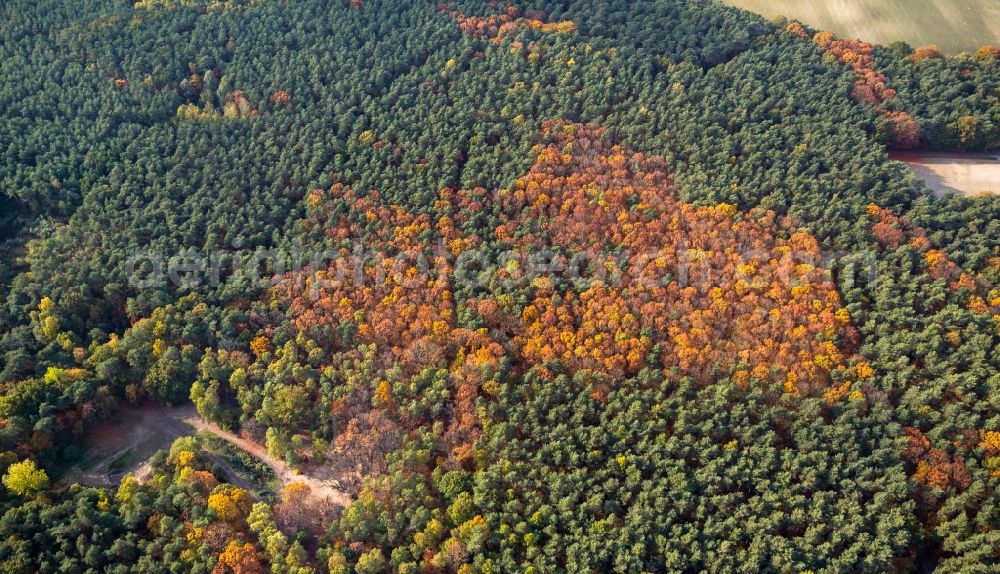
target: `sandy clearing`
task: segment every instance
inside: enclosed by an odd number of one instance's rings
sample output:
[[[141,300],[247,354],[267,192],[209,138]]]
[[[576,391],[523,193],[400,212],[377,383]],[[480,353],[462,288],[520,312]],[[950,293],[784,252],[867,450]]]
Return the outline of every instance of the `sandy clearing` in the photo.
[[[100,423],[88,431],[81,441],[81,446],[84,450],[83,469],[68,472],[65,480],[100,487],[110,487],[118,484],[124,474],[140,467],[158,450],[168,448],[179,437],[190,435],[194,431],[189,427],[179,424],[166,414],[170,409],[152,406],[126,407],[119,410],[111,421]]]
[[[167,449],[178,438],[202,432],[208,432],[251,454],[272,469],[283,487],[293,483],[302,483],[309,487],[313,497],[341,507],[351,503],[351,495],[334,479],[300,473],[285,462],[271,457],[263,446],[239,436],[201,418],[192,405],[169,407],[151,405],[135,408],[125,408],[116,413],[114,420],[97,425],[82,441],[86,460],[96,461],[92,466],[67,474],[64,480],[100,487],[116,486],[127,472],[133,472],[141,480],[150,473],[148,460],[158,449]],[[206,451],[205,456],[225,470],[230,483],[250,491],[254,489],[225,460]]]
[[[951,192],[972,196],[987,194],[1000,194],[1000,155],[992,154],[897,153],[890,154],[891,159],[903,162],[937,194],[941,195]]]

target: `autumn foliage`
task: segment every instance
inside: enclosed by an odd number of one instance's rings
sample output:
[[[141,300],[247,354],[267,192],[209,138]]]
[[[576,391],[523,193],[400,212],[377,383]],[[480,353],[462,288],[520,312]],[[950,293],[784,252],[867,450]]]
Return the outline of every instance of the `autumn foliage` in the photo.
[[[873,57],[874,45],[858,40],[847,40],[839,39],[831,32],[823,31],[815,34],[812,39],[819,47],[835,57],[842,63],[849,66],[856,74],[851,96],[855,101],[873,106],[879,114],[889,119],[891,123],[893,144],[900,149],[913,149],[920,145],[920,125],[909,113],[887,109],[884,104],[896,97],[896,91],[888,87],[888,80],[885,75],[875,69],[875,62]],[[798,34],[802,28],[799,24],[797,28],[790,27],[790,32]],[[931,57],[929,48],[925,50],[920,57]]]
[[[545,22],[544,13],[534,11],[522,16],[518,8],[511,5],[499,13],[486,16],[468,16],[456,10],[450,9],[445,2],[438,5],[438,9],[454,17],[463,33],[474,36],[492,37],[495,41],[500,41],[504,36],[515,33],[522,28],[530,28],[546,33],[568,33],[576,30],[576,25],[573,21]]]
[[[869,229],[879,245],[885,249],[895,249],[905,245],[922,255],[923,270],[933,279],[947,280],[951,291],[969,290],[968,307],[977,314],[983,315],[987,314],[1000,315],[1000,302],[991,291],[992,285],[983,275],[974,275],[964,270],[942,250],[933,248],[925,230],[905,217],[899,217],[890,210],[871,203],[867,208],[868,217],[876,223]]]
[[[373,347],[376,370],[396,364],[412,377],[433,366],[448,365],[454,400],[453,434],[465,443],[476,434],[472,406],[487,373],[497,370],[505,346],[514,346],[517,369],[588,371],[614,378],[633,375],[650,361],[703,383],[731,375],[737,384],[748,385],[754,380],[779,382],[791,393],[822,393],[833,378],[845,383],[855,335],[828,274],[823,270],[817,241],[770,211],[741,212],[729,204],[703,208],[676,199],[663,161],[607,144],[603,130],[595,126],[548,123],[533,167],[510,189],[491,195],[482,190],[443,191],[436,207],[442,215],[435,218],[382,203],[377,192],[364,197],[339,184],[309,196],[310,215],[304,224],[342,246],[338,260],[305,276],[290,276],[275,292],[293,317],[293,326],[330,352],[351,354],[360,345]],[[503,294],[462,302],[482,319],[489,329],[472,330],[458,326],[453,291],[454,258],[481,241],[458,231],[464,221],[490,201],[499,204],[503,215],[494,237],[512,256],[495,273],[498,282],[522,286],[530,296],[522,307]],[[358,400],[346,398],[335,408],[349,415],[345,434],[364,443],[394,427],[410,427],[418,421],[390,412],[397,401],[389,382],[382,381],[364,395],[390,414],[378,423],[352,405]],[[532,255],[552,253],[549,272],[528,275]],[[357,242],[384,248],[359,260],[347,247]],[[569,281],[567,274],[582,263],[589,273]],[[254,352],[261,355],[266,342],[257,338]]]
[[[269,96],[269,102],[273,105],[278,105],[286,107],[291,103],[290,96],[287,91],[280,90],[273,93]]]
[[[932,447],[930,442],[922,432],[913,428],[907,428],[903,430],[907,440],[907,447],[904,451],[904,458],[916,467],[913,477],[922,486],[945,490],[952,488],[963,490],[968,487],[972,480],[962,457],[950,455],[941,449]]]
[[[212,574],[254,574],[263,573],[267,571],[263,564],[259,553],[251,543],[240,544],[234,541],[229,544],[225,551],[220,554],[217,564],[212,570]]]
[[[983,58],[994,59],[1000,59],[1000,48],[992,45],[984,45],[976,52],[976,56]]]
[[[310,198],[310,216],[304,225],[319,228],[328,239],[341,245],[340,256],[327,267],[302,276],[291,276],[274,292],[293,315],[293,326],[340,360],[371,360],[375,381],[372,386],[355,386],[355,393],[338,400],[330,407],[343,426],[334,448],[364,461],[365,471],[384,471],[384,454],[398,447],[398,436],[429,421],[416,412],[403,412],[398,403],[415,397],[396,397],[388,380],[416,376],[441,365],[449,366],[446,377],[452,399],[449,423],[443,438],[456,466],[471,462],[471,443],[479,434],[473,405],[483,381],[495,375],[505,350],[484,332],[458,326],[451,282],[455,255],[476,244],[478,239],[463,235],[454,224],[478,205],[472,193],[443,191],[437,205],[444,214],[435,219],[426,214],[415,215],[399,207],[383,205],[377,192],[364,197],[338,184],[328,191],[315,191]],[[381,250],[357,257],[348,245],[377,245]],[[392,376],[383,372],[394,365],[402,370]]]
[[[620,377],[636,373],[655,349],[659,361],[673,372],[705,382],[730,373],[739,385],[754,379],[782,382],[789,392],[817,392],[826,385],[834,371],[843,367],[854,335],[833,284],[819,265],[821,254],[814,238],[764,209],[741,214],[733,205],[695,206],[677,200],[663,161],[605,143],[603,130],[594,126],[550,124],[546,127],[549,144],[538,147],[535,165],[502,199],[509,220],[496,231],[500,238],[512,238],[526,267],[528,254],[549,250],[562,265],[572,266],[571,259],[582,260],[599,272],[584,285],[572,286],[556,277],[537,277],[531,282],[532,300],[522,311],[514,335],[526,363],[557,361],[572,370],[589,369]],[[509,273],[516,280],[518,270]]]
[[[419,214],[383,201],[377,190],[364,195],[342,184],[309,193],[303,231],[325,245],[332,257],[319,266],[289,274],[273,291],[273,305],[287,312],[295,344],[272,341],[273,333],[265,327],[253,339],[251,372],[303,372],[297,385],[287,382],[265,409],[271,425],[281,422],[285,437],[310,431],[297,405],[317,400],[306,375],[312,369],[344,384],[328,407],[334,434],[328,453],[330,460],[350,461],[353,477],[387,472],[387,455],[435,420],[435,445],[444,468],[471,468],[481,427],[478,402],[499,392],[501,378],[534,371],[545,380],[560,374],[581,374],[595,380],[591,398],[602,402],[617,381],[651,366],[704,385],[728,378],[743,388],[764,382],[777,384],[789,393],[824,396],[831,402],[853,397],[852,386],[872,374],[854,366],[856,335],[826,270],[816,240],[786,219],[764,209],[743,213],[733,205],[695,206],[677,199],[664,161],[611,144],[599,126],[547,122],[531,168],[511,188],[492,192],[482,189],[441,191],[432,211]],[[482,212],[496,213],[499,226],[483,229]],[[486,258],[472,274],[463,262],[468,255]]]
[[[909,58],[912,62],[917,62],[934,59],[941,59],[943,56],[939,48],[933,44],[929,46],[924,46],[916,48],[913,53]]]

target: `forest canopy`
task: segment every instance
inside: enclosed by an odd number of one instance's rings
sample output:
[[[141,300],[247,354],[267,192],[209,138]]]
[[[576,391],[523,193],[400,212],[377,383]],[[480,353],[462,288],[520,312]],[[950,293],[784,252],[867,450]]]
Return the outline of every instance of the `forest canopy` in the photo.
[[[881,46],[699,0],[537,2],[320,0],[11,0],[0,6],[0,556],[4,572],[396,573],[613,572],[990,572],[1000,558],[1000,196],[934,196],[890,151],[976,152],[1000,148],[1000,48],[946,57],[931,47]],[[156,454],[129,448],[101,455],[92,442],[137,412],[174,442]]]

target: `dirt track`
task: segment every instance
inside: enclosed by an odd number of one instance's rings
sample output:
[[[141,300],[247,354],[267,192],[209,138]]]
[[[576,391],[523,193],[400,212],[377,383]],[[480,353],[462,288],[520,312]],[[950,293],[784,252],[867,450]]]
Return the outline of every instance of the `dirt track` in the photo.
[[[294,483],[302,483],[309,487],[313,495],[319,498],[344,507],[351,502],[351,496],[339,487],[334,480],[325,480],[303,474],[292,468],[284,461],[276,459],[270,456],[262,445],[245,439],[221,428],[217,425],[206,421],[194,413],[183,417],[181,421],[199,431],[211,433],[225,440],[238,448],[251,454],[269,466],[279,479],[283,486]]]

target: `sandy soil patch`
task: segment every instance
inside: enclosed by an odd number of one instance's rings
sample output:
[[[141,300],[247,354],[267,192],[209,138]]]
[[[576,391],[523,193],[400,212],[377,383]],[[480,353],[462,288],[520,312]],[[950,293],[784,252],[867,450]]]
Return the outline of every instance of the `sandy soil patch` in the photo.
[[[954,154],[932,153],[892,153],[891,158],[906,163],[936,194],[941,195],[951,192],[972,196],[987,194],[1000,194],[1000,154]]]
[[[263,446],[202,419],[191,405],[172,408],[152,405],[138,408],[122,408],[112,420],[98,425],[83,439],[84,462],[64,477],[66,484],[75,482],[98,487],[111,487],[117,485],[126,473],[134,473],[141,481],[149,475],[150,469],[147,461],[157,450],[166,449],[178,438],[204,432],[211,433],[255,457],[272,469],[282,486],[294,483],[302,483],[309,487],[312,496],[322,501],[343,507],[351,501],[351,495],[336,477],[329,476],[321,469],[313,469],[307,474],[301,473],[282,460],[271,457]],[[211,461],[221,466],[228,476],[229,482],[253,492],[253,487],[223,459],[208,452],[203,452]]]
[[[66,476],[66,480],[92,486],[105,487],[117,485],[125,473],[137,471],[157,450],[168,449],[175,439],[192,434],[195,430],[181,421],[194,412],[193,407],[180,407],[176,409],[152,406],[122,408],[110,421],[98,424],[88,432],[81,442],[81,446],[84,450],[83,462]]]

